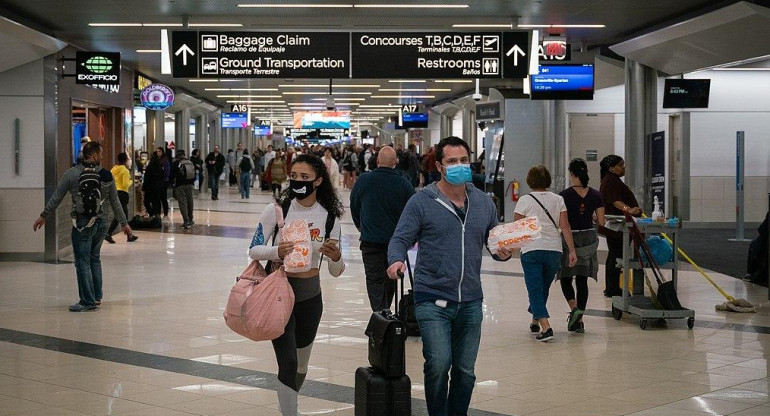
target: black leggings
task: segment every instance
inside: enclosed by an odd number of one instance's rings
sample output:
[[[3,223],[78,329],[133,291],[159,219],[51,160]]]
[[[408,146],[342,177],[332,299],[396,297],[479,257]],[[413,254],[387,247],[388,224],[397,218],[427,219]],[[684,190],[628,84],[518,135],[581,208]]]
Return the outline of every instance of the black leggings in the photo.
[[[608,256],[605,264],[606,268],[605,275],[605,285],[606,291],[612,294],[619,293],[621,290],[620,281],[621,269],[617,267],[617,259],[622,259],[623,253],[623,246],[622,239],[611,238],[607,238]]]
[[[295,303],[291,316],[285,328],[284,334],[272,341],[279,369],[278,378],[282,383],[296,391],[298,391],[307,372],[310,349],[316,336],[323,309],[322,295],[320,294],[310,299]]]
[[[121,204],[122,209],[124,213],[124,215],[128,220],[128,210],[129,196],[128,192],[122,191],[117,191],[118,197]],[[108,230],[107,235],[111,236],[119,224],[116,214],[115,216],[113,212],[114,217],[112,222]]]
[[[561,277],[560,280],[562,291],[567,301],[576,299],[577,301],[577,308],[583,311],[585,311],[588,298],[588,277],[584,276],[574,276],[575,284],[577,288],[577,299],[576,297],[572,285],[572,278]]]

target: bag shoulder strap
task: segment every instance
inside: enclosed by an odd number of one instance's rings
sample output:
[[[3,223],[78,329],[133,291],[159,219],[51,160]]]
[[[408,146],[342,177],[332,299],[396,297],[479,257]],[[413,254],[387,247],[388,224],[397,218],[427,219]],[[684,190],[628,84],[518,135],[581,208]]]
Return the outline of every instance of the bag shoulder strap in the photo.
[[[551,214],[547,208],[541,203],[537,197],[530,193],[531,194],[527,194],[532,197],[541,207],[545,212],[553,224],[556,229],[560,229],[559,228]]]
[[[324,241],[329,240],[332,229],[336,220],[336,218],[333,212],[328,212],[326,221],[325,226],[325,232]],[[324,257],[321,253],[319,264],[319,270],[323,262]],[[338,244],[341,244],[341,235],[340,236]],[[341,229],[339,233],[341,234]]]
[[[280,204],[277,201],[274,206],[275,211],[276,223],[273,235],[273,241],[272,245],[275,245],[276,238],[280,230],[280,229],[284,227],[284,221],[289,210],[291,204],[291,200],[285,200],[289,203],[284,202]]]

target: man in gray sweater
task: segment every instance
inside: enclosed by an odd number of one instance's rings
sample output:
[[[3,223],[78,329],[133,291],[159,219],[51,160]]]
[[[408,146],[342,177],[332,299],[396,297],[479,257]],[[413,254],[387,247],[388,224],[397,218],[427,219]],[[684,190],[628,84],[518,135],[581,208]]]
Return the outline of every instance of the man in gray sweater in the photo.
[[[409,200],[401,216],[388,248],[389,278],[396,279],[404,273],[407,251],[417,241],[419,248],[414,275],[415,314],[419,325],[423,343],[425,395],[429,416],[466,415],[476,378],[474,370],[480,343],[483,295],[480,278],[482,257],[489,231],[498,224],[496,209],[490,198],[471,184],[470,148],[461,138],[447,137],[438,144],[436,150],[436,167],[441,174],[441,180],[428,186]],[[512,256],[509,250],[501,250],[493,258],[498,261],[506,261]]]
[[[33,223],[33,231],[37,231],[46,223],[46,219],[53,215],[68,192],[71,196],[73,201],[71,214],[73,226],[71,235],[80,301],[69,307],[69,311],[76,312],[95,310],[102,302],[102,272],[100,258],[100,250],[106,234],[108,214],[102,206],[108,199],[115,216],[121,225],[124,233],[130,237],[132,233],[121,207],[113,177],[109,170],[101,168],[102,146],[96,142],[88,142],[83,149],[83,162],[66,171],[56,190],[38,219]],[[98,191],[88,192],[88,196],[84,196],[88,180],[80,175],[87,171],[91,174],[93,183],[98,179]],[[88,202],[89,198],[100,195],[99,200]],[[94,215],[87,214],[93,210]]]

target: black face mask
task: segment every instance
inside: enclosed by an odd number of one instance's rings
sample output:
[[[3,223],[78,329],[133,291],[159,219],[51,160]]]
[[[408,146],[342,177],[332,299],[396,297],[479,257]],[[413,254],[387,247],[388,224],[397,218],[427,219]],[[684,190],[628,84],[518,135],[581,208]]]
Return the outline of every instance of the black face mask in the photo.
[[[298,200],[304,199],[312,194],[315,190],[314,185],[314,181],[306,181],[290,180],[290,184],[289,186],[292,196]]]

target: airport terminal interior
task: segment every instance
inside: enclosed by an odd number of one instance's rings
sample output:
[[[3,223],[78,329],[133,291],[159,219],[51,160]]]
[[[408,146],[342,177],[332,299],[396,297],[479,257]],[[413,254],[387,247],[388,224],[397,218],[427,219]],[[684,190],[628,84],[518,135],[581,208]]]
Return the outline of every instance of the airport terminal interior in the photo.
[[[599,160],[616,153],[625,159],[625,182],[649,215],[658,199],[667,223],[639,223],[652,234],[667,232],[682,251],[662,269],[663,279],[674,280],[683,310],[640,309],[635,302],[649,298],[655,272],[636,270],[624,289],[634,296],[604,297],[608,244],[600,237],[598,279],[588,279],[589,296],[583,317],[584,331],[567,330],[571,309],[555,281],[547,301],[554,339],[540,343],[531,335],[528,293],[519,252],[503,263],[484,250],[480,272],[483,295],[481,336],[468,415],[607,416],[770,416],[770,311],[767,216],[770,199],[770,55],[770,1],[645,0],[426,0],[379,2],[371,0],[0,0],[0,297],[0,416],[379,415],[385,409],[361,410],[356,370],[370,365],[371,338],[365,333],[371,314],[360,238],[351,213],[351,191],[343,152],[388,146],[412,148],[421,161],[442,138],[456,135],[469,144],[474,185],[491,199],[500,222],[513,222],[517,201],[531,191],[525,179],[531,167],[542,164],[551,171],[553,193],[568,187],[568,163],[576,157],[586,160],[591,187],[599,189]],[[272,343],[252,341],[230,330],[223,317],[232,286],[250,262],[249,249],[262,213],[275,199],[261,171],[246,195],[226,163],[213,195],[208,173],[195,175],[192,192],[194,225],[183,216],[176,193],[168,189],[168,216],[146,204],[145,168],[157,148],[172,155],[244,148],[262,160],[269,147],[301,153],[339,150],[333,186],[344,208],[338,245],[347,266],[338,278],[320,267],[323,308],[304,383],[295,397],[296,408],[286,407]],[[67,310],[79,297],[73,245],[70,195],[36,232],[32,228],[68,169],[82,162],[84,143],[99,142],[103,167],[111,170],[126,153],[132,184],[125,193],[135,241],[128,242],[120,227],[101,246],[103,294],[97,307],[80,313]],[[411,415],[427,415],[422,338],[410,335],[405,342],[405,371],[410,379]],[[421,162],[411,182],[420,194],[431,180]],[[413,264],[420,261],[419,245],[408,252]]]

